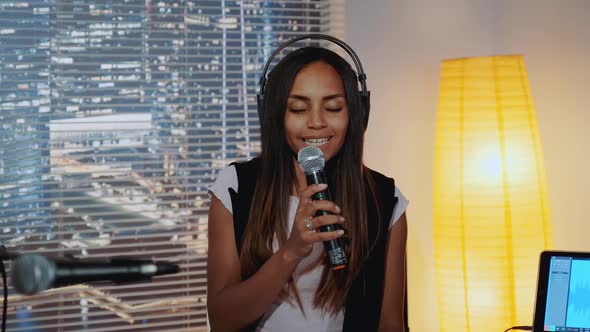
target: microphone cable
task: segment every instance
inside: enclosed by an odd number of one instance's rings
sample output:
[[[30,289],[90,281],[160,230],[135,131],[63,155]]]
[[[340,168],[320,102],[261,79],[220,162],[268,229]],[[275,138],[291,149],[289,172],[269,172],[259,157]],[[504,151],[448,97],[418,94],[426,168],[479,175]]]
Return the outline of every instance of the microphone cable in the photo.
[[[531,331],[533,330],[532,326],[514,326],[505,330],[504,332],[507,332],[513,330]]]

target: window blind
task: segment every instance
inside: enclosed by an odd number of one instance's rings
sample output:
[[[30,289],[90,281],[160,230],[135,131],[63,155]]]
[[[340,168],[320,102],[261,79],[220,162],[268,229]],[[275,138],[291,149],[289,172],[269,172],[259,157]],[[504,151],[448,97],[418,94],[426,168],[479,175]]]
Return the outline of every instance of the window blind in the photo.
[[[129,284],[96,283],[67,286],[27,296],[9,290],[8,331],[206,331],[206,277],[208,188],[220,168],[232,161],[252,158],[259,150],[259,132],[255,98],[260,71],[267,57],[283,41],[302,33],[319,32],[342,37],[345,12],[344,0],[257,1],[181,0],[4,0],[0,4],[0,243],[12,251],[82,259],[122,257],[168,261],[181,265],[180,273]]]

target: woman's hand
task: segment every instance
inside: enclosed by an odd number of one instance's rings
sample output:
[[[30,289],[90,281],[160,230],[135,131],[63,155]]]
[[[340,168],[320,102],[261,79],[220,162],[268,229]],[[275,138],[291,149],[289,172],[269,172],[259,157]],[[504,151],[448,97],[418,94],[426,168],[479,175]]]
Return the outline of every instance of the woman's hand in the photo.
[[[315,242],[333,240],[339,238],[344,234],[344,230],[340,230],[329,232],[320,232],[315,229],[321,226],[342,223],[345,219],[338,215],[341,209],[334,203],[330,201],[322,200],[311,201],[312,195],[325,189],[328,186],[324,184],[314,184],[307,187],[299,196],[299,203],[290,235],[285,244],[285,250],[298,259],[302,259],[310,254]],[[315,217],[314,216],[318,210],[329,211],[335,214],[332,215],[326,215]]]

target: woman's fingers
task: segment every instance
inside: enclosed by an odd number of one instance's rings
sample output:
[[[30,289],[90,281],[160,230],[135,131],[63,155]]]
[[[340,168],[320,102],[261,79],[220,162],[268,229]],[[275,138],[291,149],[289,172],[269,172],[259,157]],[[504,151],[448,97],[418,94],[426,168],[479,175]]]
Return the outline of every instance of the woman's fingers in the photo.
[[[324,215],[326,216],[322,216],[314,218],[308,219],[310,221],[306,221],[306,228],[308,228],[309,230],[308,223],[312,229],[315,229],[322,226],[337,224],[344,222],[344,218],[342,216],[336,215]]]
[[[311,197],[315,194],[326,189],[328,185],[322,184],[314,184],[309,186],[301,192],[299,197],[300,201],[296,216],[295,215],[296,225],[296,231],[291,233],[290,239],[294,240],[293,244],[297,243],[298,239],[301,241],[299,246],[302,256],[306,256],[311,250],[311,246],[314,242],[334,240],[340,237],[344,234],[344,230],[339,230],[320,232],[315,230],[319,227],[343,223],[344,218],[338,215],[341,211],[339,207],[333,202],[325,200],[318,200],[312,201]],[[328,214],[314,217],[318,211],[327,211],[332,214]]]
[[[336,239],[340,237],[344,234],[344,230],[339,229],[332,231],[320,231],[306,232],[303,234],[301,234],[301,238],[307,243],[311,245],[316,242],[324,241],[328,241]]]
[[[327,241],[334,240],[340,237],[344,234],[344,230],[335,230],[337,231],[327,232],[319,232],[313,233],[312,237],[314,241],[314,242],[323,241]]]
[[[328,211],[336,214],[340,213],[340,208],[334,203],[330,201],[322,200],[312,200],[312,196],[317,193],[326,189],[328,185],[324,184],[312,184],[300,193],[299,200],[300,200],[299,205],[298,212],[305,212],[310,215],[314,216],[318,210]]]
[[[330,231],[315,231],[318,227],[331,225],[340,224],[344,222],[344,218],[340,216],[336,215],[326,215],[318,217],[307,219],[304,227],[310,231],[303,231],[302,238],[308,243],[323,241],[327,241],[336,239],[340,237],[344,234],[344,230],[338,229],[334,230],[334,228]]]
[[[324,200],[319,200],[315,201],[311,201],[308,208],[311,215],[315,215],[317,211],[321,210],[322,211],[328,211],[334,213],[332,214],[337,214],[341,212],[340,208],[333,202]]]
[[[304,204],[305,203],[309,204],[312,202],[311,197],[313,195],[326,189],[328,185],[324,184],[313,184],[308,186],[300,193],[299,197],[300,201],[300,205]]]

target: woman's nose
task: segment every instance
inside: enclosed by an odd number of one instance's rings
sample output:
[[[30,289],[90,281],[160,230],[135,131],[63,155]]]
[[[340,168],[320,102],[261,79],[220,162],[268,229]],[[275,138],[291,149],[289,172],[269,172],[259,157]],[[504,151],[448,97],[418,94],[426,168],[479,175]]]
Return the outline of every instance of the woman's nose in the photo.
[[[311,128],[322,128],[326,125],[323,112],[322,111],[319,107],[315,107],[307,114],[309,114],[308,121],[308,126]]]

